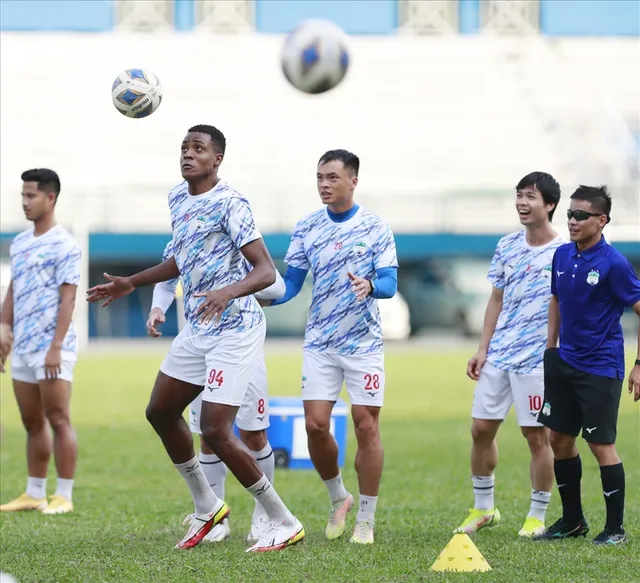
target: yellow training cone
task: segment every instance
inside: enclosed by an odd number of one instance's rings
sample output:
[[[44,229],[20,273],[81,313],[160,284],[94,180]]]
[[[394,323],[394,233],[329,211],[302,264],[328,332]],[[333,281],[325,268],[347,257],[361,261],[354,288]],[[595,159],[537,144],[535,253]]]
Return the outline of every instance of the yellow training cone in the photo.
[[[445,547],[431,567],[431,570],[442,572],[447,571],[469,572],[478,571],[484,572],[491,570],[491,567],[467,534],[455,534]]]

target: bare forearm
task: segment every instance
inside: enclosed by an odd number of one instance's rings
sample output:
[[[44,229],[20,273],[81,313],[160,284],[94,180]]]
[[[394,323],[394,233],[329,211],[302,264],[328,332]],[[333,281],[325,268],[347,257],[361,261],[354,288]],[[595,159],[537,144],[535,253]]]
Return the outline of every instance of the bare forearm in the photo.
[[[257,265],[249,272],[245,278],[227,287],[227,291],[231,294],[232,299],[254,294],[263,290],[275,283],[276,279],[275,270],[272,264],[268,264],[261,265]]]
[[[636,359],[639,360],[640,360],[640,323],[639,321],[638,329],[637,348],[637,352]]]
[[[13,293],[12,282],[11,282],[6,293],[2,308],[2,312],[0,318],[0,323],[4,324],[10,327],[13,327]]]
[[[489,344],[494,333],[500,313],[502,309],[502,301],[492,298],[488,302],[485,314],[482,334],[479,346],[479,350],[488,350]]]
[[[134,275],[129,278],[130,282],[136,287],[141,287],[149,285],[152,285],[179,277],[180,273],[174,257],[172,257],[160,264],[145,270]]]
[[[60,302],[54,337],[52,343],[52,347],[57,348],[61,348],[70,325],[75,305],[75,298],[65,298]]]
[[[560,316],[558,302],[556,296],[552,296],[549,304],[548,319],[547,348],[555,348],[558,344],[560,324]]]

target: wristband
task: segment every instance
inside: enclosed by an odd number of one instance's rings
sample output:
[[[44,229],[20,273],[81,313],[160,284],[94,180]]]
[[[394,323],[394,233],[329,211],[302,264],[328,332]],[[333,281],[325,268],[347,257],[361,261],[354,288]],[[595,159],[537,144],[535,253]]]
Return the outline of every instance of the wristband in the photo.
[[[635,364],[636,366],[640,366],[640,359],[636,359]]]

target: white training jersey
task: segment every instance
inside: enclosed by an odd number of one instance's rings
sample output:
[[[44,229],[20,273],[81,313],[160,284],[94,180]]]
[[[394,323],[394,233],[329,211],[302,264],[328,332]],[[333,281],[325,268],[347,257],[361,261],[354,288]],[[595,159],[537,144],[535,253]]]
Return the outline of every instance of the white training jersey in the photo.
[[[211,190],[199,195],[190,195],[186,180],[169,192],[169,204],[173,234],[173,253],[179,269],[183,290],[183,297],[186,320],[194,333],[209,336],[214,336],[231,331],[241,332],[252,328],[264,321],[264,314],[253,295],[233,299],[223,313],[220,322],[213,320],[206,324],[200,323],[195,311],[205,298],[195,297],[195,293],[218,290],[242,279],[248,274],[247,264],[240,250],[245,245],[262,237],[255,224],[249,202],[222,180]]]
[[[60,303],[60,287],[64,284],[78,285],[80,280],[81,260],[81,250],[75,238],[59,224],[43,234],[36,237],[32,228],[15,236],[10,247],[11,275],[13,290],[13,312],[14,354],[26,354],[48,351],[54,338]],[[65,336],[61,351],[77,353],[77,341],[73,321]]]
[[[375,214],[359,208],[354,216],[343,222],[334,222],[329,218],[327,210],[323,208],[306,217],[296,225],[285,260],[289,266],[310,271],[313,279],[312,297],[304,343],[304,349],[333,352],[345,355],[373,353],[383,351],[383,341],[378,301],[370,296],[358,303],[352,289],[348,273],[373,280],[377,269],[398,266],[394,236],[389,226]]]
[[[487,361],[497,368],[506,371],[524,374],[541,370],[543,365],[543,357],[547,339],[548,309],[551,294],[551,265],[555,249],[566,242],[560,235],[544,246],[532,247],[526,242],[525,230],[507,235],[499,240],[488,274],[488,281],[495,287],[504,290],[503,306],[489,347]]]

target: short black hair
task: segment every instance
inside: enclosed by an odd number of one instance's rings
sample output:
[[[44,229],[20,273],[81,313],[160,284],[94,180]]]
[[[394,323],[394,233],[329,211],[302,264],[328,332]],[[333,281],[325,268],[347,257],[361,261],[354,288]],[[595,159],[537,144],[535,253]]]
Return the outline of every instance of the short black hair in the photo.
[[[522,178],[516,186],[516,192],[528,188],[534,188],[539,191],[545,204],[555,204],[554,208],[548,214],[549,221],[551,221],[556,210],[561,197],[561,189],[559,184],[553,176],[545,172],[535,171]]]
[[[187,131],[190,133],[203,133],[209,135],[213,144],[217,146],[223,155],[225,154],[226,146],[226,139],[224,135],[220,130],[213,126],[204,124],[199,124],[192,127]]]
[[[21,178],[23,182],[36,182],[39,190],[47,193],[52,192],[56,195],[56,200],[60,192],[61,186],[59,176],[55,171],[45,168],[38,169],[30,169],[22,173]]]
[[[319,160],[318,165],[337,160],[342,162],[345,168],[351,170],[355,176],[358,176],[360,163],[358,156],[353,153],[343,149],[337,149],[335,150],[331,150],[324,153]]]
[[[606,215],[610,220],[610,216],[612,205],[612,201],[611,196],[606,185],[602,185],[597,187],[593,186],[580,185],[570,197],[573,200],[582,200],[590,203],[594,211]]]

